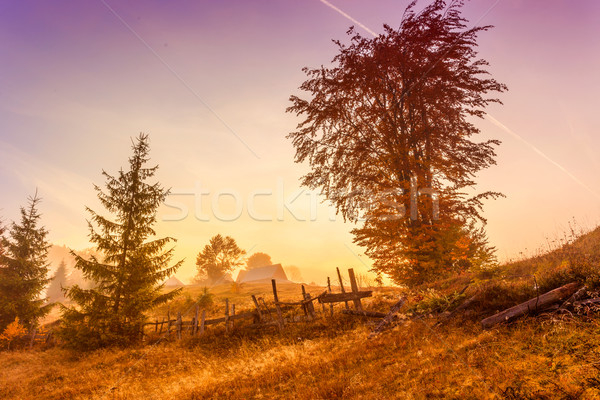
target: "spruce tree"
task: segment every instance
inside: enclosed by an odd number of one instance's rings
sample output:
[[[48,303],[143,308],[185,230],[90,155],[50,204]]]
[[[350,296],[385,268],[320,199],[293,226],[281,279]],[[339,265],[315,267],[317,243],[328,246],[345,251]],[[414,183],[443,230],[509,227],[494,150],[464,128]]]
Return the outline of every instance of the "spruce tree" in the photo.
[[[41,297],[41,293],[49,281],[47,277],[48,271],[47,254],[50,246],[46,239],[48,231],[44,227],[39,225],[41,216],[37,209],[40,201],[36,191],[34,196],[28,198],[29,206],[20,208],[21,219],[19,223],[14,222],[10,225],[9,237],[1,237],[2,249],[0,253],[0,332],[17,317],[29,329],[36,327],[39,318],[47,314],[50,308],[45,299]]]
[[[69,346],[81,348],[93,348],[111,345],[129,345],[138,338],[145,321],[145,311],[174,297],[180,289],[164,293],[162,282],[177,271],[182,261],[168,267],[174,248],[164,250],[165,246],[175,239],[168,237],[153,240],[155,233],[152,227],[156,221],[157,210],[169,192],[158,183],[147,183],[154,176],[158,166],[150,167],[145,166],[149,159],[149,142],[147,134],[140,134],[132,146],[133,154],[129,159],[129,171],[120,170],[115,177],[104,171],[106,190],[95,186],[99,199],[108,212],[113,213],[114,219],[107,218],[87,208],[92,220],[88,221],[90,241],[96,245],[96,250],[103,255],[102,260],[92,255],[88,260],[71,251],[76,260],[75,268],[81,270],[85,278],[95,282],[95,288],[86,289],[74,284],[67,292],[67,297],[77,305],[69,308],[63,308],[64,329],[63,336]]]
[[[64,293],[65,289],[68,285],[68,281],[65,261],[62,259],[48,287],[46,294],[49,302],[62,302],[66,299]]]

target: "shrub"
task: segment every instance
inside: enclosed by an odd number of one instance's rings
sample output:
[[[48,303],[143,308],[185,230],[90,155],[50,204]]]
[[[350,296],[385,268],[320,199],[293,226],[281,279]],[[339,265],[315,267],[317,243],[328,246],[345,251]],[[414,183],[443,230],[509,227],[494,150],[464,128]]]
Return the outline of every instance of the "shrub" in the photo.
[[[209,290],[207,287],[204,287],[201,292],[196,301],[200,308],[208,308],[213,305],[214,301],[214,296]]]
[[[429,289],[422,292],[417,296],[422,299],[410,308],[409,308],[408,312],[419,314],[427,314],[437,312],[451,311],[454,308],[459,305],[462,300],[466,296],[462,292],[455,291],[449,294],[444,294],[433,289]]]
[[[0,342],[7,342],[7,350],[10,350],[10,346],[12,342],[21,338],[26,335],[27,331],[25,327],[19,322],[19,318],[15,317],[14,321],[10,323],[0,335]]]

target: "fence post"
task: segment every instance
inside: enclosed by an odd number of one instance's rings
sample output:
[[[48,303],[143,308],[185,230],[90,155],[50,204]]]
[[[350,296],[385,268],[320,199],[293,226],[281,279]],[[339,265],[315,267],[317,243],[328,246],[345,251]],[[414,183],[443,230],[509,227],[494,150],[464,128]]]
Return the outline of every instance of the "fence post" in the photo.
[[[196,333],[198,333],[198,311],[200,311],[200,306],[198,305],[196,305],[196,309],[194,313],[194,318],[192,326],[192,336],[196,336]]]
[[[306,295],[306,291],[304,285],[301,285],[302,292],[302,296],[303,300],[306,300],[307,296]],[[303,302],[302,307],[303,311],[305,316],[308,317],[308,315],[307,304],[304,304]]]
[[[226,332],[229,332],[229,300],[227,299],[225,299],[225,328]]]
[[[257,300],[255,295],[252,295],[251,297],[253,301],[257,311],[258,318],[258,322],[261,323],[262,323],[263,317],[262,319],[262,314]]]
[[[273,318],[269,309],[266,303],[262,297],[260,297],[259,300],[261,301],[269,316],[269,320],[273,321]]]
[[[171,335],[170,334],[171,324],[170,312],[170,308],[169,306],[167,313],[167,334]]]
[[[182,323],[182,319],[181,314],[182,313],[178,312],[176,325],[177,327],[177,339],[181,340]]]
[[[343,293],[345,293],[345,288],[344,288],[342,279],[340,271],[338,267],[336,267],[338,277],[340,285],[341,291]],[[348,301],[345,301],[345,308],[348,309],[349,309]]]
[[[200,334],[201,336],[204,332],[205,328],[206,310],[203,310],[202,312],[200,328]]]
[[[348,269],[352,292],[357,297],[353,300],[355,308],[358,311],[363,311],[363,310],[360,298],[358,296],[358,287],[353,269],[352,268]]]
[[[322,307],[323,316],[325,317],[326,315],[326,307],[325,303],[321,303]],[[328,281],[329,283],[329,277],[327,277]]]
[[[331,293],[332,293],[330,278],[328,276],[327,278],[328,292]],[[333,303],[330,303],[329,307],[330,309],[330,316],[333,317]]]
[[[233,317],[235,317],[235,304],[232,304],[231,315]],[[235,328],[235,320],[236,319],[232,318],[231,323],[231,329],[234,330]]]
[[[275,304],[278,316],[280,330],[283,328],[284,322],[282,313],[281,308],[279,302],[276,285],[276,280],[272,278],[272,286]]]

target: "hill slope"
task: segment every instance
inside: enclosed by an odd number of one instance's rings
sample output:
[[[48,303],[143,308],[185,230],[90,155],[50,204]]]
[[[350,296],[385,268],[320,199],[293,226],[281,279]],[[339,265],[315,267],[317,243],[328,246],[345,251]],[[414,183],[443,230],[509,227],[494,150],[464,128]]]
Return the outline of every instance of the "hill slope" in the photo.
[[[77,399],[103,398],[110,399],[288,399],[381,399],[388,398],[411,399],[439,398],[470,399],[600,399],[600,321],[594,308],[587,309],[585,315],[548,313],[534,318],[525,318],[487,330],[481,328],[480,319],[507,305],[513,305],[536,292],[532,282],[552,287],[584,270],[592,275],[598,270],[597,257],[600,252],[600,231],[596,230],[546,254],[503,266],[497,270],[465,275],[441,281],[428,288],[376,290],[373,298],[365,302],[370,309],[386,310],[400,294],[409,299],[402,322],[371,340],[366,339],[373,325],[361,318],[337,314],[332,318],[323,316],[315,322],[290,324],[281,334],[275,329],[238,329],[226,334],[221,328],[210,328],[205,336],[177,341],[167,338],[153,345],[132,349],[106,349],[84,354],[77,354],[58,348],[0,353],[0,398]],[[246,308],[243,299],[254,293],[268,298],[269,286],[249,285],[240,287],[225,286],[214,289],[214,303],[217,313],[224,296]],[[446,313],[478,291],[486,293],[482,301],[448,319]],[[297,298],[299,286],[281,287],[282,298]],[[202,292],[202,288],[187,288],[180,301],[197,298]],[[313,287],[308,290],[318,294],[319,288]]]

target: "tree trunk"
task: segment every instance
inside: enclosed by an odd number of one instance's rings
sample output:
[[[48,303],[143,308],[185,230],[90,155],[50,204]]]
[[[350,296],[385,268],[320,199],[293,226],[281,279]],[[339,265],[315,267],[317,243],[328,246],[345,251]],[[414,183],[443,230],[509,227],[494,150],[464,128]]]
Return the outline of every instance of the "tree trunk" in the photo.
[[[570,296],[578,290],[581,285],[579,282],[573,282],[550,291],[544,294],[534,298],[528,301],[515,306],[482,320],[482,325],[485,330],[501,322],[507,321],[531,312],[536,312],[562,300]]]

